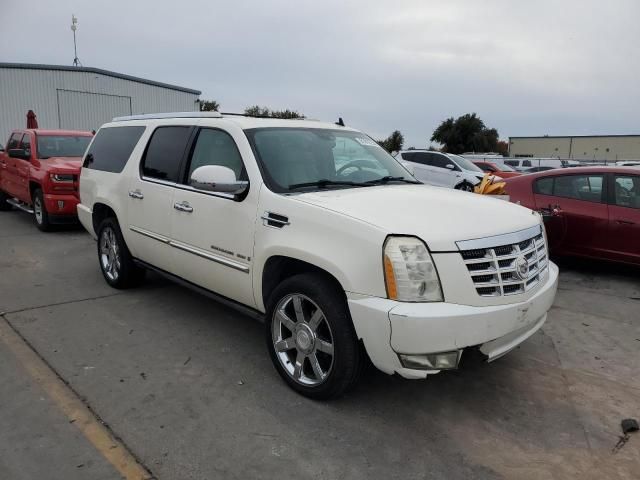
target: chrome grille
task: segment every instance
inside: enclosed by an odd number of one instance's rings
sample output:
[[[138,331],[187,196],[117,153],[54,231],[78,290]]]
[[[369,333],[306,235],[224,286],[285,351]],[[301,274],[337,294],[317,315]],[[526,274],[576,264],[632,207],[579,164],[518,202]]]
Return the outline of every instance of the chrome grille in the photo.
[[[548,253],[541,227],[535,227],[515,234],[468,241],[458,242],[462,258],[468,270],[477,292],[480,296],[491,297],[524,293],[539,284],[548,266]],[[483,248],[476,248],[462,249],[466,246],[479,245]],[[511,243],[501,243],[506,241]]]

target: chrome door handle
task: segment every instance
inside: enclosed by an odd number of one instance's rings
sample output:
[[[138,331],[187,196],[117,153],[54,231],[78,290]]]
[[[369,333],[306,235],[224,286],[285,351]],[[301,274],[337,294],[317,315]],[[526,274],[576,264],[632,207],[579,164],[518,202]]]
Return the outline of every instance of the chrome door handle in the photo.
[[[174,204],[174,209],[180,211],[189,213],[193,212],[193,209],[188,202],[184,201],[183,202]]]
[[[129,191],[128,194],[131,198],[138,199],[143,199],[144,197],[144,195],[138,190],[134,190],[136,191]]]

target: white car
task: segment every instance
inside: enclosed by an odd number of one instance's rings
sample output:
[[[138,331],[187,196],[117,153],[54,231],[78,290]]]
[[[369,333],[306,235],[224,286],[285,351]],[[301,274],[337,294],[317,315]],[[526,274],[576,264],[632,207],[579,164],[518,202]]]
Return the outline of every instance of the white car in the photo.
[[[210,112],[123,117],[100,128],[85,155],[80,180],[79,219],[97,241],[97,259],[107,284],[119,289],[134,286],[149,268],[264,321],[267,346],[275,368],[292,389],[315,399],[338,397],[356,382],[366,354],[381,371],[416,379],[457,367],[466,350],[479,350],[489,361],[503,356],[543,326],[557,290],[558,268],[549,261],[541,216],[524,207],[481,196],[421,185],[395,160],[366,135],[354,129],[314,121],[255,118]]]
[[[472,162],[467,159],[457,155],[425,150],[408,150],[398,152],[396,158],[412,172],[417,179],[427,184],[471,192],[480,183],[484,176],[484,172]]]

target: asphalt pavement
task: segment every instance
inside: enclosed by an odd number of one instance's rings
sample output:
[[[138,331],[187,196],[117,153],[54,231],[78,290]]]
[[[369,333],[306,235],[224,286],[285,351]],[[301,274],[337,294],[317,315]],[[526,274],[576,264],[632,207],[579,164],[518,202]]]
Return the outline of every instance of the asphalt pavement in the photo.
[[[499,479],[640,478],[640,434],[632,435],[614,450],[621,437],[620,420],[640,415],[640,270],[583,261],[561,262],[560,290],[545,327],[515,351],[491,364],[468,363],[461,371],[438,374],[424,381],[407,381],[369,369],[356,390],[340,400],[324,403],[304,399],[283,385],[266,353],[262,324],[151,273],[142,287],[124,292],[111,289],[103,280],[97,263],[95,242],[81,228],[66,228],[47,234],[39,232],[28,215],[15,211],[0,213],[0,328],[16,334],[0,344],[0,479],[110,479],[143,477],[161,479],[242,479],[286,477],[300,479]],[[77,425],[68,404],[79,401],[93,417]],[[94,430],[102,428],[112,443],[99,440]],[[34,355],[20,354],[26,348]]]

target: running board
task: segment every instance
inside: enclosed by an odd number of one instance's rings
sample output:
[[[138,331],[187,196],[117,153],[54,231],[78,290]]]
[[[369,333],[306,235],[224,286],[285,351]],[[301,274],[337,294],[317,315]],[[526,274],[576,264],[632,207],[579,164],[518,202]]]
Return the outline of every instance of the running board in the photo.
[[[17,208],[30,214],[34,214],[34,210],[32,209],[27,205],[21,202],[14,198],[6,200],[9,204]]]

